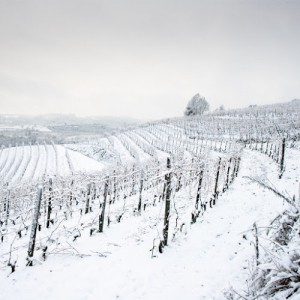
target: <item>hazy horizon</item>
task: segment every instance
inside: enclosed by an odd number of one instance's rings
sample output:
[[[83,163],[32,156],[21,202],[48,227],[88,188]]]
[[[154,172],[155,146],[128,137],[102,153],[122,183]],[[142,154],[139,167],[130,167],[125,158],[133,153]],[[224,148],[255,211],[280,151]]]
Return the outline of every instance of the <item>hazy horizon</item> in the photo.
[[[59,113],[79,116],[116,117],[142,119],[157,119],[182,116],[188,101],[197,93],[204,95],[213,110],[223,104],[227,108],[241,108],[253,104],[261,105],[289,101],[300,96],[299,80],[300,76],[300,1],[247,0],[190,0],[183,2],[179,0],[151,1],[66,0],[24,1],[0,1],[0,114],[37,115]]]
[[[54,112],[50,113],[44,112],[42,113],[33,114],[29,113],[0,113],[0,117],[22,117],[27,118],[56,117],[61,117],[66,116],[71,118],[86,119],[90,118],[97,119],[116,119],[132,121],[150,122],[155,121],[172,118],[185,117],[183,113],[177,116],[166,116],[159,118],[148,118],[134,117],[123,115],[115,115],[117,116],[109,115],[82,115],[74,113],[68,113]],[[286,104],[295,100],[300,100],[299,98],[295,98],[287,101],[277,102],[272,102],[265,104],[254,103],[253,106],[264,106],[282,104]],[[241,107],[237,107],[225,108],[225,111],[232,110],[246,109],[253,104],[249,104],[251,105]],[[209,111],[204,112],[204,114],[214,113],[214,111],[218,111],[220,107],[212,108],[210,107]]]

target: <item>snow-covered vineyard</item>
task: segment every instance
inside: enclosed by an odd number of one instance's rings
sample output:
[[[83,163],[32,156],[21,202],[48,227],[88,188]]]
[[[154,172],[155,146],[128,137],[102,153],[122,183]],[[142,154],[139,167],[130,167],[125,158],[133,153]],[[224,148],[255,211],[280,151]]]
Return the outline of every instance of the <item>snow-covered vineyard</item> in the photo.
[[[143,125],[132,130],[82,143],[61,145],[51,144],[13,146],[0,149],[0,299],[38,299],[183,299],[286,299],[299,299],[300,293],[299,207],[300,203],[300,102],[296,101],[285,104],[265,106],[186,118],[170,119]]]
[[[0,150],[0,169],[1,181],[11,186],[20,182],[23,184],[24,182],[33,181],[37,182],[44,179],[48,176],[67,176],[76,173],[86,171],[99,171],[103,169],[104,165],[76,152],[68,149],[60,145],[45,145],[35,145],[11,147]]]

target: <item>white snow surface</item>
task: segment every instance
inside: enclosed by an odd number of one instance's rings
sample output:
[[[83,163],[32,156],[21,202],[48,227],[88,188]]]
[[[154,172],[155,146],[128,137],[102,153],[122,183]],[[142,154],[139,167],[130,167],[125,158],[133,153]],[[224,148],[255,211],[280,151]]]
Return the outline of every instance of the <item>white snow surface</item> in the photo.
[[[225,299],[224,291],[232,286],[236,289],[246,289],[246,280],[250,274],[250,264],[254,256],[253,235],[251,230],[255,221],[260,229],[264,227],[288,206],[272,193],[249,181],[243,176],[256,176],[267,177],[281,192],[284,188],[298,196],[300,154],[298,150],[288,150],[286,155],[287,167],[282,179],[278,180],[278,166],[264,154],[244,149],[239,175],[226,193],[220,196],[215,207],[207,211],[195,224],[186,226],[182,233],[170,241],[163,254],[155,253],[155,257],[151,257],[152,242],[157,236],[157,228],[150,227],[146,213],[139,216],[128,218],[105,229],[104,233],[91,236],[85,235],[72,244],[78,256],[63,254],[50,255],[45,262],[39,263],[32,267],[25,267],[25,262],[18,263],[16,272],[11,275],[8,268],[0,271],[0,299],[31,299],[79,300],[106,299],[173,299]],[[73,152],[74,163],[76,160]]]

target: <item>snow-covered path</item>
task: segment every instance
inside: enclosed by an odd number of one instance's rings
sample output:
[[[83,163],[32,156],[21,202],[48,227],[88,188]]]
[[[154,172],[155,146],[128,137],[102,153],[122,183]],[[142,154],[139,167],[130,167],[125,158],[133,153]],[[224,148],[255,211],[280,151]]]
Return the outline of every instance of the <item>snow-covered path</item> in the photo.
[[[100,253],[107,253],[106,257],[94,255],[82,258],[63,255],[59,256],[50,256],[45,262],[32,268],[20,266],[18,270],[9,276],[0,273],[0,299],[53,299],[57,300],[76,299],[170,299],[225,299],[223,292],[232,285],[237,289],[246,287],[245,281],[249,275],[248,261],[254,254],[251,229],[255,221],[259,227],[264,227],[284,209],[284,203],[271,192],[263,189],[256,184],[251,182],[243,176],[268,176],[275,185],[279,181],[277,167],[273,161],[266,156],[246,149],[243,154],[239,175],[226,193],[219,198],[215,207],[211,209],[195,224],[186,229],[187,234],[181,233],[175,241],[170,241],[163,254],[159,254],[156,258],[151,258],[152,239],[156,237],[155,228],[148,230],[144,235],[138,230],[138,226],[145,226],[142,221],[144,216],[127,219],[123,222],[109,229],[102,235],[78,239],[78,250],[84,244],[87,249],[90,242],[95,249],[95,242]],[[293,172],[289,170],[289,177],[299,181],[299,171],[297,167]],[[298,158],[293,155],[287,155],[288,159],[298,160],[300,156],[298,152]],[[136,240],[139,234],[141,239]]]

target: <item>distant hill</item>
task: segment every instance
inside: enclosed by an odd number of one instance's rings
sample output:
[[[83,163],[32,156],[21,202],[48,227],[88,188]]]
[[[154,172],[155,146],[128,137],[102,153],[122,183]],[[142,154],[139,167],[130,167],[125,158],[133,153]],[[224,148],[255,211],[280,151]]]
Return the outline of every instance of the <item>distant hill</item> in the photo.
[[[49,142],[54,141],[57,143],[72,142],[76,142],[80,139],[95,136],[99,137],[134,128],[142,124],[142,121],[129,118],[105,117],[91,116],[93,117],[78,117],[74,115],[48,114],[46,115],[29,116],[25,115],[0,115],[0,145],[8,146],[9,144],[14,145],[17,143],[24,143]]]
[[[80,117],[70,114],[57,114],[35,115],[14,115],[0,115],[0,124],[25,125],[29,125],[28,124],[32,125],[37,124],[45,126],[53,125],[68,124],[91,124],[100,123],[108,125],[127,124],[141,124],[143,121],[126,117],[113,117],[107,116],[104,117],[100,116]]]

